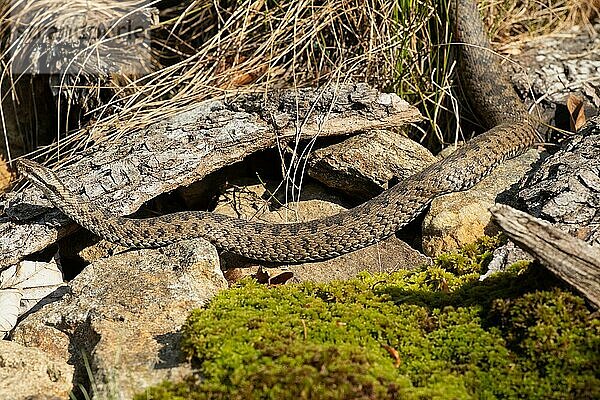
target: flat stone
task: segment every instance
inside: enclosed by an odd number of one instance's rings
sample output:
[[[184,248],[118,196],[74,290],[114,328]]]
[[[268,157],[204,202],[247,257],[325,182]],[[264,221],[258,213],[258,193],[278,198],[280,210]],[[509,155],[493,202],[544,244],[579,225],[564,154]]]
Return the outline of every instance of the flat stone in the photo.
[[[387,130],[373,130],[349,138],[339,143],[317,150],[310,156],[308,174],[326,185],[363,200],[368,199],[389,188],[388,184],[392,179],[403,180],[436,161],[430,151],[404,135]]]
[[[355,277],[358,273],[366,271],[374,274],[379,273],[390,273],[405,269],[412,269],[431,264],[431,259],[427,257],[396,237],[393,236],[385,240],[354,252],[345,254],[330,260],[288,266],[289,270],[293,272],[296,279],[301,282],[309,281],[316,282],[329,282],[335,280],[346,280]]]

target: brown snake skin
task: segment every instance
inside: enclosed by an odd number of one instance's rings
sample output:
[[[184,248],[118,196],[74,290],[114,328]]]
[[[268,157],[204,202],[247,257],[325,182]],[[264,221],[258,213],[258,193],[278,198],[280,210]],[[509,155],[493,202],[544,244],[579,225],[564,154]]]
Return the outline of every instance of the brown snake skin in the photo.
[[[84,200],[68,191],[53,172],[32,161],[23,160],[18,163],[19,171],[43,191],[52,203],[73,220],[102,238],[127,247],[140,248],[161,246],[184,239],[196,237],[205,238],[219,248],[254,259],[277,262],[303,262],[327,259],[365,247],[394,234],[417,216],[439,195],[469,189],[500,163],[523,152],[537,140],[536,128],[505,75],[501,71],[498,57],[489,50],[489,43],[476,4],[471,0],[453,0],[451,6],[455,30],[455,41],[466,43],[460,46],[461,83],[470,96],[475,110],[490,129],[444,159],[430,166],[362,205],[329,217],[302,223],[280,224],[256,223],[208,212],[182,212],[153,218],[137,220],[116,216]]]

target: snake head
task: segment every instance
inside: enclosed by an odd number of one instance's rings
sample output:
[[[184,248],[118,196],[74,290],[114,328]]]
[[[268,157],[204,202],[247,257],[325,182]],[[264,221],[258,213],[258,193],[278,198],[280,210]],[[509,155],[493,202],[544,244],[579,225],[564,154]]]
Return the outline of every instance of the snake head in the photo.
[[[20,159],[16,161],[16,166],[19,173],[44,192],[47,196],[50,194],[60,192],[63,186],[56,174],[54,172],[38,163],[25,159]]]

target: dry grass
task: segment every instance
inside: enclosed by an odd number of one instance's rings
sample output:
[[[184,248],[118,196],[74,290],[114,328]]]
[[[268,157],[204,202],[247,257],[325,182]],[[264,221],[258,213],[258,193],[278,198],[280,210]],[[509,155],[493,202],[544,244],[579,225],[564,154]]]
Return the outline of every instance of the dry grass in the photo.
[[[194,106],[200,100],[240,91],[270,90],[277,87],[302,86],[349,80],[367,81],[380,88],[399,91],[414,101],[430,104],[439,101],[439,90],[430,78],[441,73],[439,65],[431,72],[427,60],[438,40],[429,33],[432,22],[439,27],[443,24],[431,0],[402,1],[395,3],[385,0],[325,1],[319,4],[305,0],[280,5],[262,0],[238,2],[215,8],[213,1],[194,1],[185,5],[162,11],[162,23],[153,30],[158,38],[155,55],[162,65],[155,73],[136,79],[123,77],[99,82],[61,80],[60,90],[70,102],[76,97],[95,100],[108,88],[113,96],[99,104],[92,101],[84,106],[83,123],[91,121],[83,130],[76,130],[53,146],[39,150],[52,158],[67,157],[91,143],[111,139],[131,129],[142,127]],[[51,1],[44,0],[45,5],[52,8]]]
[[[195,106],[198,101],[242,91],[268,91],[274,88],[303,86],[350,80],[366,81],[383,90],[393,90],[419,106],[428,119],[426,124],[415,127],[421,140],[433,146],[454,141],[456,134],[451,121],[460,106],[452,93],[452,65],[449,51],[450,31],[445,18],[446,0],[343,0],[276,2],[264,0],[222,1],[195,0],[161,11],[161,22],[152,30],[157,43],[154,49],[158,67],[154,73],[142,77],[118,75],[105,79],[82,76],[58,81],[58,113],[67,113],[74,104],[83,110],[76,121],[62,131],[53,145],[35,150],[35,156],[53,163],[99,143],[112,140],[132,129],[138,129]],[[483,2],[482,8],[496,41],[505,42],[515,34],[519,37],[539,35],[592,17],[593,9],[587,0],[495,0]],[[6,39],[6,26],[10,13],[7,4],[3,3],[0,35]],[[38,0],[37,7],[58,9],[60,3],[52,0]],[[6,51],[3,55],[3,79],[10,79]],[[44,12],[39,18],[62,18],[59,13]],[[18,101],[10,90],[3,94],[4,101]],[[4,39],[4,52],[8,46]]]
[[[484,0],[480,3],[485,22],[489,29],[494,42],[501,44],[518,41],[524,41],[532,37],[551,34],[565,29],[574,25],[582,25],[593,31],[592,20],[598,16],[600,9],[600,0]]]

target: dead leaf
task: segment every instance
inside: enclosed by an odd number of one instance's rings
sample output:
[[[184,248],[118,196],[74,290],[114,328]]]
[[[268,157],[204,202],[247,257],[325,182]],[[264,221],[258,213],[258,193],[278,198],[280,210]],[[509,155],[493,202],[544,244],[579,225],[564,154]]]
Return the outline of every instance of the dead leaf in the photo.
[[[272,285],[279,285],[284,284],[292,278],[294,277],[294,276],[293,272],[289,271],[285,271],[271,278],[269,283]]]
[[[440,282],[439,287],[440,291],[444,293],[449,293],[450,291],[448,284],[445,278],[442,278]]]
[[[10,171],[8,164],[2,155],[0,155],[0,193],[3,193],[7,191],[13,181],[15,177],[14,173]]]
[[[232,284],[239,281],[240,280],[245,276],[244,274],[244,270],[241,268],[231,268],[224,271],[224,276],[226,280],[227,280],[229,284]]]
[[[258,282],[258,283],[272,285],[280,285],[285,284],[289,280],[294,277],[293,272],[289,271],[283,271],[280,269],[275,268],[268,270],[261,266],[256,273],[252,275]]]
[[[386,344],[381,345],[383,346],[394,359],[395,361],[394,365],[397,369],[401,364],[401,359],[398,351],[394,348]]]
[[[258,271],[253,275],[253,278],[257,280],[258,283],[263,284],[268,284],[270,279],[270,275],[269,272],[262,267],[259,267]]]
[[[577,132],[585,123],[586,121],[584,109],[584,105],[583,100],[578,97],[574,95],[569,95],[566,102],[567,108],[569,112],[570,116],[570,127],[573,132]]]

